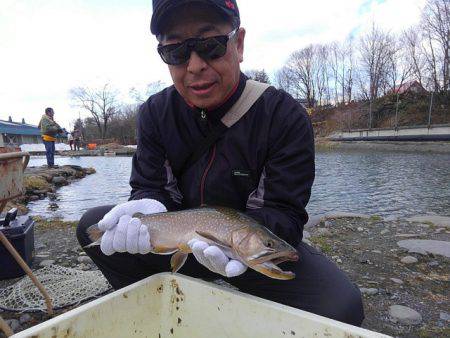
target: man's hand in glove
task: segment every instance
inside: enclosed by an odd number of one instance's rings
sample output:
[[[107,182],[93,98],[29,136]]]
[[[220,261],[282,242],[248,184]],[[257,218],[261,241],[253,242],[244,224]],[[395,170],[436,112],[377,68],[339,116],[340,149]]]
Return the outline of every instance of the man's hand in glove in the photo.
[[[239,261],[234,259],[230,259],[220,248],[214,245],[209,245],[205,242],[197,239],[192,239],[188,244],[192,251],[198,262],[203,265],[210,270],[221,275],[225,277],[234,277],[239,275],[245,272],[248,268],[244,264]]]
[[[113,208],[99,221],[98,226],[100,230],[105,231],[104,235],[102,236],[100,248],[105,255],[111,255],[117,252],[127,252],[133,254],[139,253],[146,254],[151,251],[150,236],[146,226],[142,225],[140,220],[132,217],[135,213],[150,214],[168,211],[166,207],[158,201],[153,199],[140,199],[126,202],[118,205]]]

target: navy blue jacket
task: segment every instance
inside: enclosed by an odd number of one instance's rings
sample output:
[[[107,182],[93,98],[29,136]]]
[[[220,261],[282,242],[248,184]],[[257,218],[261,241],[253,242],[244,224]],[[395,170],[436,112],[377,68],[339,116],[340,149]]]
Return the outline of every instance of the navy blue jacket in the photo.
[[[179,172],[193,150],[194,145],[207,135],[210,128],[220,123],[220,119],[239,98],[244,88],[247,77],[242,73],[235,91],[221,107],[212,111],[205,111],[188,105],[172,85],[151,97],[142,105],[137,118],[137,150],[133,158],[130,182],[132,190],[130,199],[152,198],[161,201],[170,211],[196,207],[205,204],[211,206],[227,206],[243,211],[266,226],[274,233],[295,246],[301,241],[303,226],[308,219],[305,209],[309,199],[315,171],[313,130],[305,109],[286,92],[270,86],[243,117],[220,137],[214,146],[192,166],[184,172]]]

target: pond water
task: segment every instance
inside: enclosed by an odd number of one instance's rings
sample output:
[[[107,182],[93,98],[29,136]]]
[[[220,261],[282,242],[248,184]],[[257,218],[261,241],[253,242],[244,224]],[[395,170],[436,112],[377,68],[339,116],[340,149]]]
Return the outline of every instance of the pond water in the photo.
[[[346,151],[317,152],[316,159],[316,177],[311,198],[307,208],[311,216],[334,211],[340,211],[388,216],[408,216],[422,214],[436,214],[450,217],[450,154]],[[39,215],[49,218],[62,218],[68,220],[78,220],[85,211],[94,206],[119,203],[128,200],[130,189],[128,183],[131,167],[131,157],[57,157],[55,162],[60,165],[69,164],[96,168],[96,173],[57,190],[57,210],[49,208],[51,201],[45,199],[29,203],[31,215]],[[32,157],[29,166],[45,165],[45,157]]]

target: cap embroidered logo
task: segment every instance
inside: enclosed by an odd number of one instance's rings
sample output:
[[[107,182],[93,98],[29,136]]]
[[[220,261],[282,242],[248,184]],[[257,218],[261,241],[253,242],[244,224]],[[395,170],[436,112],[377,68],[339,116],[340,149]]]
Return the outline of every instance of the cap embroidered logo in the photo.
[[[229,0],[225,0],[225,3],[227,7],[233,10],[235,9],[235,8],[234,4],[230,1]]]

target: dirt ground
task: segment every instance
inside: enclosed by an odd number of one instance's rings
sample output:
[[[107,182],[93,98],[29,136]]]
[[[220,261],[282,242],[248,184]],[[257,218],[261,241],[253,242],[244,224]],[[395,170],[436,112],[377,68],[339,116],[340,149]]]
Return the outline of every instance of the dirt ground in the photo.
[[[329,219],[308,230],[310,236],[307,240],[320,249],[346,272],[352,281],[361,288],[372,289],[371,294],[363,294],[366,317],[362,327],[397,337],[450,337],[450,332],[448,318],[441,319],[442,313],[447,314],[450,308],[450,302],[448,296],[450,276],[449,259],[442,256],[411,254],[397,245],[397,241],[410,238],[421,239],[436,239],[446,241],[450,240],[450,230],[430,224],[416,223],[404,221],[384,221],[376,216],[369,219],[355,218],[343,218]],[[75,222],[49,221],[36,219],[35,235],[36,257],[33,263],[33,269],[38,269],[43,260],[53,260],[55,264],[81,269],[97,269],[88,262],[79,263],[83,254],[75,238]],[[409,307],[420,313],[422,320],[419,325],[404,325],[392,322],[388,312],[389,306],[396,304]],[[27,320],[22,320],[17,330],[19,331],[47,320],[48,316],[42,313],[30,313]],[[14,313],[0,310],[0,315],[5,319],[25,319],[23,313]],[[412,264],[405,264],[400,261],[405,256],[415,256],[419,262]],[[10,285],[17,280],[0,281],[0,288]],[[58,315],[71,309],[68,308],[57,312]],[[391,278],[398,279],[395,283]]]
[[[450,308],[449,290],[450,274],[449,259],[438,255],[409,253],[397,245],[398,241],[406,239],[428,239],[450,241],[450,232],[444,228],[439,228],[431,224],[415,223],[404,221],[383,221],[375,216],[369,219],[353,218],[334,219],[319,223],[318,227],[309,229],[311,236],[309,240],[330,258],[337,263],[360,288],[373,289],[373,294],[363,293],[365,313],[364,328],[399,337],[450,337],[449,322],[440,318],[442,313],[447,313]],[[404,305],[418,312],[423,317],[420,325],[403,325],[391,322],[388,310],[390,305]],[[404,256],[412,256],[418,259],[417,263],[405,264],[400,261]]]

